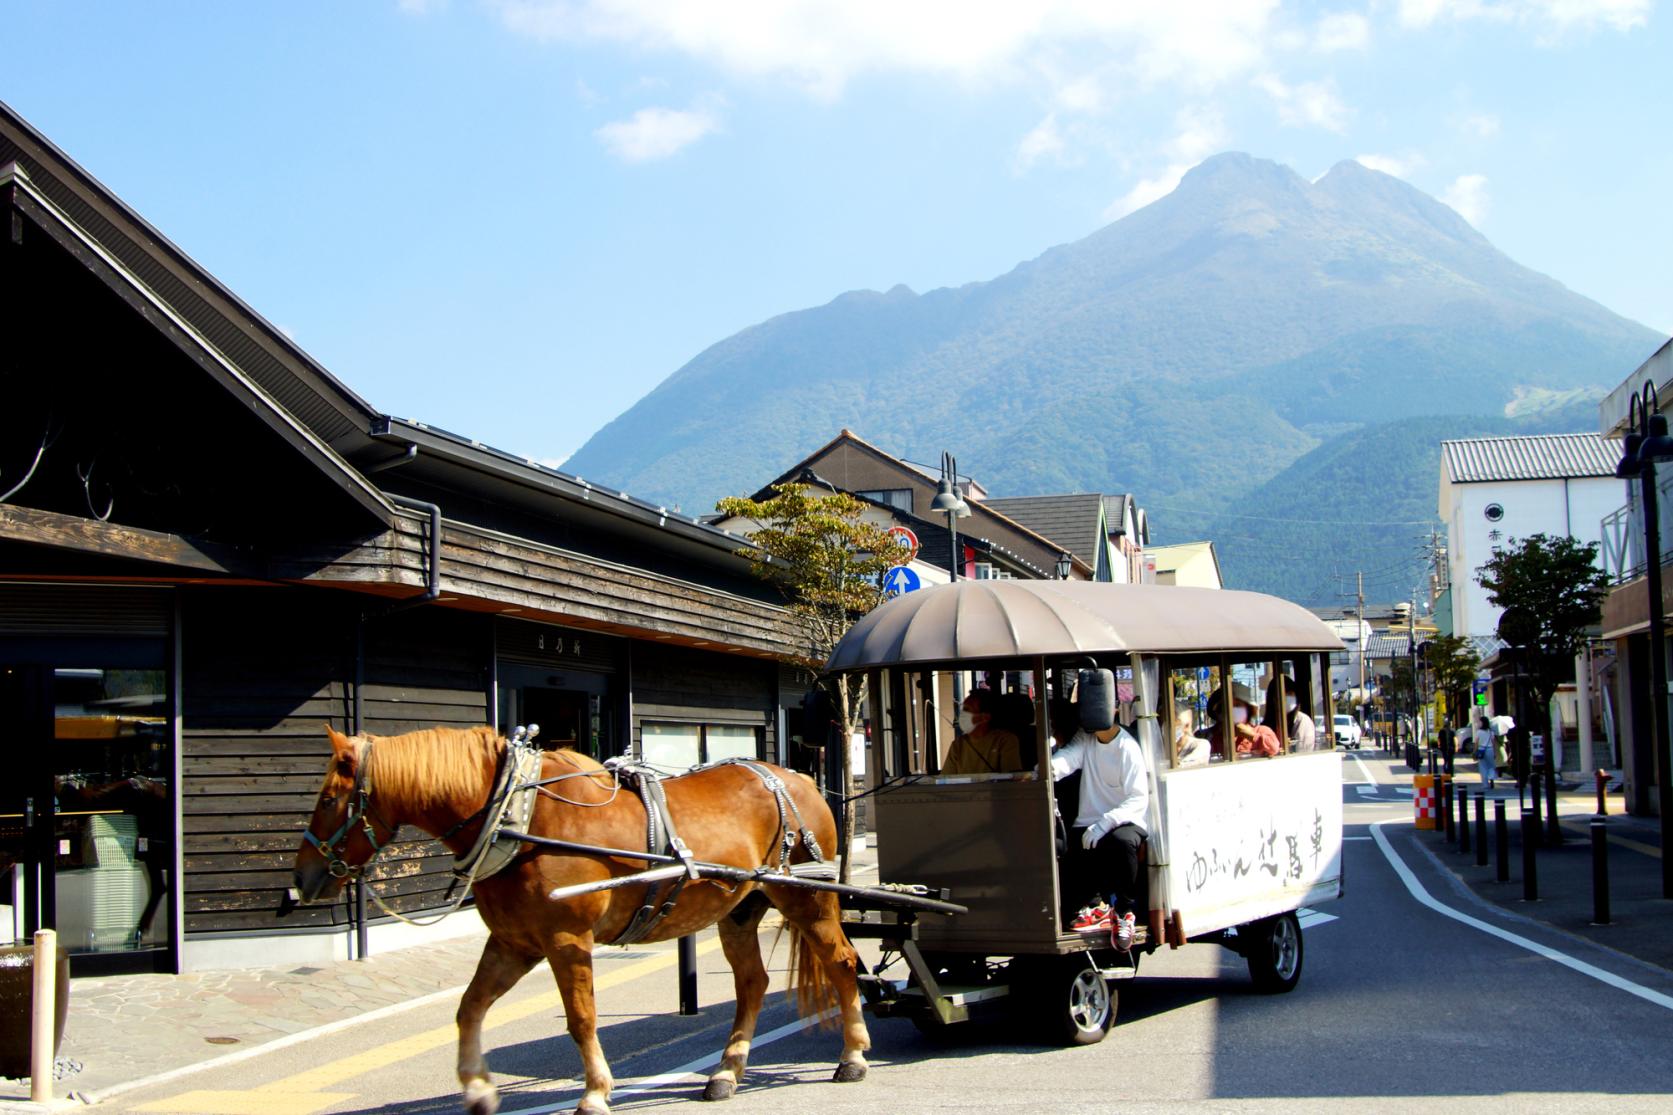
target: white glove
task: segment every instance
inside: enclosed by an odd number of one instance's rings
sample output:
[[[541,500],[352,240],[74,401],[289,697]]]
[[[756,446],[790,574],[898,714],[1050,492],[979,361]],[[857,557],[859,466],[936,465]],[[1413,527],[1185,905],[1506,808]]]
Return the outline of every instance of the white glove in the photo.
[[[1101,821],[1083,830],[1082,842],[1083,849],[1091,850],[1108,831],[1105,822]]]

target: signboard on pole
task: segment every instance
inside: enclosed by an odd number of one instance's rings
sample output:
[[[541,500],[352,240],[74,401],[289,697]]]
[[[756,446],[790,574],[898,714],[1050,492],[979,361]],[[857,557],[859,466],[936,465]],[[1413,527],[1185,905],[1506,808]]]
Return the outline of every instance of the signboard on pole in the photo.
[[[916,556],[920,548],[919,541],[914,531],[904,526],[896,525],[888,528],[886,533],[902,551],[900,561],[902,566],[909,564]]]
[[[918,574],[906,565],[900,565],[891,568],[884,574],[883,583],[885,594],[891,597],[902,595],[917,590],[923,586]]]

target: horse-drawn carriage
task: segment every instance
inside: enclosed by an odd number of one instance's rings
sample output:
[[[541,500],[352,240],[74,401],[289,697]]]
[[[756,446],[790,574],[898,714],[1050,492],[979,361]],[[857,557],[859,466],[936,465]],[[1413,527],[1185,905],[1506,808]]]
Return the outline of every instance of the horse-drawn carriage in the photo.
[[[881,885],[858,887],[834,881],[835,821],[812,780],[765,763],[735,760],[666,779],[630,763],[604,765],[569,751],[541,752],[488,729],[427,731],[389,738],[332,736],[333,758],[297,859],[296,888],[303,900],[332,899],[408,823],[446,843],[491,935],[459,1009],[459,1077],[472,1115],[492,1115],[499,1103],[480,1046],[485,1011],[543,958],[551,965],[586,1073],[581,1115],[606,1113],[612,1078],[597,1040],[590,971],[594,944],[673,940],[714,925],[734,974],[737,1012],[727,1048],[703,1095],[728,1098],[741,1080],[767,981],[756,934],[769,905],[778,910],[790,932],[793,978],[802,1012],[839,1022],[844,1044],[834,1080],[862,1080],[870,1041],[860,1005],[936,1027],[1023,1002],[1071,1043],[1099,1040],[1115,1015],[1111,981],[1133,975],[1145,950],[1211,940],[1241,951],[1264,989],[1288,990],[1300,976],[1301,940],[1295,909],[1340,894],[1341,781],[1335,755],[1293,753],[1298,740],[1279,723],[1280,761],[1242,759],[1224,729],[1201,769],[1180,769],[1181,747],[1157,722],[1190,714],[1229,727],[1234,686],[1266,686],[1280,710],[1288,697],[1319,713],[1328,671],[1319,654],[1341,645],[1306,611],[1258,594],[1052,582],[965,582],[912,594],[879,607],[844,638],[827,670],[864,673],[888,783],[875,795]],[[1145,928],[1125,955],[1067,928],[1059,879],[1056,803],[1050,778],[1047,698],[1091,668],[1125,676],[1121,710],[1136,728],[1152,779]],[[1028,713],[1032,764],[1025,770],[945,777],[938,772],[961,690],[979,675]],[[864,968],[849,936],[875,935],[908,965],[903,981]]]
[[[970,908],[959,917],[922,919],[911,913],[873,915],[849,926],[850,936],[876,936],[906,967],[904,980],[886,970],[862,981],[871,1009],[935,1029],[983,1014],[1005,1013],[1071,1044],[1100,1041],[1116,1015],[1116,982],[1136,976],[1142,956],[1164,945],[1213,942],[1242,954],[1259,989],[1288,992],[1300,978],[1303,945],[1296,910],[1339,896],[1341,888],[1341,760],[1331,753],[1327,719],[1313,732],[1310,716],[1328,716],[1328,654],[1342,645],[1314,616],[1289,602],[1248,592],[1044,581],[968,581],[891,600],[858,623],[835,650],[827,669],[866,677],[879,781],[874,808],[879,877],[925,883]],[[1137,738],[1148,770],[1150,803],[1138,933],[1129,950],[1117,950],[1105,932],[1075,933],[1069,922],[1082,896],[1063,892],[1066,823],[1074,820],[1073,796],[1051,781],[1049,696],[1068,696],[1088,669],[1108,669],[1118,682],[1118,720]],[[975,775],[938,773],[961,697],[978,683],[1018,695],[1028,769]],[[1259,758],[1234,744],[1234,694],[1260,694],[1279,755]],[[1107,728],[1082,701],[1074,727]]]

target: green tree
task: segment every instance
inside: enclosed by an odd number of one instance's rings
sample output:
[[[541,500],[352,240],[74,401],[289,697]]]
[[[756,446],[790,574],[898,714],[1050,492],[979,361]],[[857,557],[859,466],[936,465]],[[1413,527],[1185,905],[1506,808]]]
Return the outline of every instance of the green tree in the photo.
[[[1581,543],[1569,537],[1538,533],[1523,539],[1513,539],[1476,570],[1476,581],[1488,590],[1488,602],[1505,609],[1517,608],[1530,618],[1535,633],[1527,653],[1537,717],[1543,722],[1548,705],[1558,686],[1572,677],[1574,659],[1584,645],[1587,632],[1601,621],[1601,606],[1608,589],[1607,576],[1597,564],[1597,543]]]
[[[1455,725],[1468,724],[1467,696],[1470,692],[1480,664],[1480,656],[1465,636],[1449,635],[1436,637],[1430,642],[1427,663],[1437,689],[1447,694],[1447,704]]]
[[[753,545],[739,552],[751,558],[755,573],[780,587],[797,624],[803,641],[780,655],[783,660],[818,671],[854,622],[877,606],[884,598],[883,577],[900,555],[886,528],[864,520],[867,504],[847,493],[818,490],[807,484],[792,483],[776,486],[772,498],[759,501],[743,497],[725,497],[716,506],[721,513],[754,521],[756,525],[746,533]],[[847,743],[857,729],[862,689],[845,674],[824,682],[842,721],[841,765],[843,795],[852,783],[851,753]],[[842,810],[845,844],[851,847],[853,815],[846,807]],[[846,880],[849,857],[844,857],[842,869]]]

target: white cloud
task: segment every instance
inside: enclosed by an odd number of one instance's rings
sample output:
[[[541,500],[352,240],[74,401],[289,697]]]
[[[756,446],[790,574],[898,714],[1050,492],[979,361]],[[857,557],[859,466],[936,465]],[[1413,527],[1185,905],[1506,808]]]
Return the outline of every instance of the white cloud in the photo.
[[[1225,141],[1225,129],[1219,114],[1211,110],[1200,109],[1181,112],[1175,120],[1179,131],[1166,146],[1165,154],[1170,160],[1165,170],[1155,176],[1141,180],[1125,194],[1110,204],[1103,213],[1104,220],[1116,220],[1165,196],[1173,191],[1187,171],[1220,148]]]
[[[1653,0],[1399,0],[1399,21],[1407,27],[1425,28],[1442,21],[1482,20],[1540,27],[1549,31],[1590,30],[1603,25],[1621,32],[1647,24]]]
[[[1479,174],[1466,174],[1458,177],[1444,192],[1441,199],[1472,225],[1478,225],[1488,209],[1487,177]]]
[[[1324,16],[1318,23],[1314,39],[1315,48],[1323,53],[1345,50],[1362,50],[1370,44],[1370,28],[1368,19],[1363,14],[1342,12]]]
[[[613,155],[626,162],[644,162],[668,157],[718,129],[719,122],[712,112],[703,109],[679,110],[660,107],[640,109],[631,118],[606,124],[596,130],[595,135]]]
[[[1426,160],[1420,154],[1409,154],[1405,156],[1395,156],[1375,154],[1357,155],[1355,161],[1370,169],[1404,179],[1409,177],[1411,173],[1425,165]]]
[[[1500,120],[1498,116],[1490,113],[1477,113],[1465,116],[1458,123],[1458,129],[1475,138],[1486,139],[1497,135],[1500,129]]]
[[[1275,75],[1268,73],[1255,78],[1254,85],[1272,97],[1276,105],[1281,123],[1291,126],[1317,126],[1336,133],[1344,132],[1349,112],[1336,93],[1335,83],[1332,79],[1290,85]]]
[[[1065,149],[1064,139],[1058,127],[1056,112],[1047,114],[1020,142],[1015,157],[1016,168],[1020,171],[1026,171],[1043,158],[1063,159]]]
[[[611,41],[638,49],[681,54],[742,76],[787,78],[818,97],[835,98],[856,74],[892,70],[955,77],[968,81],[1005,80],[1037,68],[1058,49],[1100,47],[1140,81],[1176,80],[1204,88],[1249,73],[1262,63],[1278,0],[1178,0],[1169,4],[1119,4],[1085,0],[919,0],[905,4],[893,0],[725,0],[492,0],[507,28],[542,41]]]

